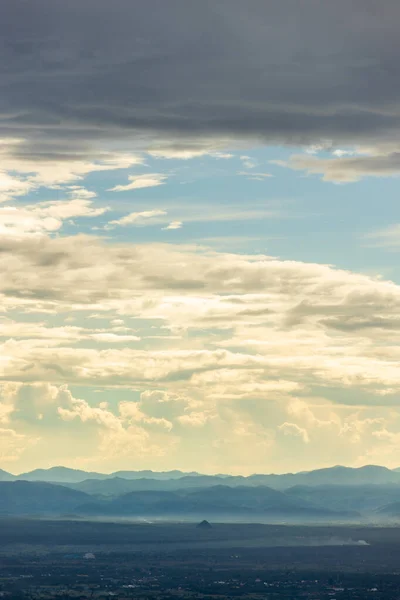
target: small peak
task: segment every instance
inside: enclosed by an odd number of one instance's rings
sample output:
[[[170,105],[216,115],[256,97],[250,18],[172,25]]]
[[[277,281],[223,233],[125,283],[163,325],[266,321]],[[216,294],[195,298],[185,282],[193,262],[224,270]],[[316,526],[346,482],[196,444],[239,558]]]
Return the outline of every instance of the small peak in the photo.
[[[204,529],[208,529],[212,528],[211,524],[206,520],[204,520],[198,524],[197,527],[198,528]]]

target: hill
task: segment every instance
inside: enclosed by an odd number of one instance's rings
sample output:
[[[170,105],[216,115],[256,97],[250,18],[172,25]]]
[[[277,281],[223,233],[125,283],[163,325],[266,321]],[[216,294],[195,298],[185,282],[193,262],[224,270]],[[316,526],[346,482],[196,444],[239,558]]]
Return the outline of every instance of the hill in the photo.
[[[399,518],[400,516],[400,501],[396,501],[380,507],[377,509],[376,514],[381,516],[384,517],[394,517]]]
[[[171,481],[143,480],[132,481],[119,478],[108,480],[87,480],[83,483],[62,485],[44,482],[14,481],[0,481],[0,515],[53,515],[74,514],[84,516],[126,516],[136,518],[197,519],[261,521],[278,519],[282,520],[311,521],[346,519],[360,520],[365,519],[378,521],[385,517],[400,517],[400,487],[393,484],[297,486],[284,490],[278,490],[265,486],[221,485],[202,487],[186,487],[172,490],[164,489],[154,489],[126,491],[131,485],[148,485],[149,481],[153,486],[171,485]],[[105,484],[112,485],[112,493],[103,494]],[[174,486],[178,486],[182,479],[172,480]],[[91,488],[91,493],[74,487]]]
[[[199,475],[195,472],[187,473],[175,470],[164,472],[154,472],[149,470],[141,471],[119,471],[111,474],[107,474],[96,472],[89,472],[77,469],[73,469],[61,466],[57,466],[46,469],[37,469],[15,476],[9,475],[15,479],[30,481],[40,481],[54,483],[77,483],[91,479],[104,480],[117,478],[129,480],[141,479],[147,477],[157,480],[173,480],[185,476],[195,477]]]
[[[315,506],[305,501],[267,487],[239,487],[233,488],[221,485],[198,490],[184,489],[177,491],[137,491],[124,494],[107,502],[93,502],[79,508],[84,514],[97,515],[178,518],[197,518],[202,515],[212,516],[222,519],[229,518],[233,519],[244,518],[252,520],[256,518],[281,517],[296,519],[302,519],[348,517],[348,513],[338,512]]]
[[[46,483],[41,483],[22,481],[16,481],[12,482],[0,482],[0,514],[15,515],[38,515],[55,514],[59,515],[73,511],[80,505],[87,502],[91,499],[87,494],[57,485]]]
[[[296,486],[285,491],[287,495],[300,499],[318,506],[322,506],[330,510],[341,511],[357,511],[361,513],[368,513],[386,504],[400,500],[400,487],[392,484],[382,485],[370,484],[368,485],[335,485],[313,486]]]
[[[182,489],[214,487],[220,485],[232,487],[254,487],[265,486],[277,490],[282,491],[299,486],[308,488],[326,486],[345,486],[353,488],[371,485],[380,486],[400,486],[400,474],[383,467],[368,466],[355,469],[338,467],[294,474],[272,475],[230,476],[215,476],[198,474],[172,478],[160,477],[154,478],[121,477],[125,472],[119,472],[121,476],[115,477],[109,476],[101,479],[89,478],[83,481],[79,481],[70,486],[90,494],[105,496],[115,496],[132,491],[176,491]]]
[[[0,482],[3,481],[13,481],[17,478],[15,476],[8,472],[4,470],[0,469]]]
[[[95,472],[88,472],[81,470],[68,468],[61,466],[58,466],[47,469],[38,469],[18,475],[16,479],[28,481],[39,481],[53,483],[72,483],[95,478],[98,479],[105,479],[109,476],[107,475]]]
[[[338,466],[310,471],[291,474],[273,475],[252,475],[247,478],[248,483],[252,485],[268,485],[276,489],[286,489],[298,485],[309,486],[332,485],[348,485],[353,486],[373,484],[400,484],[400,473],[381,466],[369,465],[358,468],[354,468]]]

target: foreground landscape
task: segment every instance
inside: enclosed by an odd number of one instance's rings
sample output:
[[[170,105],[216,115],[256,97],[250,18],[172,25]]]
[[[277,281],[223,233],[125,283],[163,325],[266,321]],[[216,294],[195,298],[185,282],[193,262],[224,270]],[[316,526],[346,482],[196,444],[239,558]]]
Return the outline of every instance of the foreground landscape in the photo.
[[[1,535],[0,562],[0,596],[10,599],[59,598],[137,598],[141,599],[192,598],[305,599],[398,598],[400,583],[400,530],[396,528],[333,526],[329,527],[229,524],[214,523],[209,526],[175,523],[139,524],[17,519],[0,520]]]

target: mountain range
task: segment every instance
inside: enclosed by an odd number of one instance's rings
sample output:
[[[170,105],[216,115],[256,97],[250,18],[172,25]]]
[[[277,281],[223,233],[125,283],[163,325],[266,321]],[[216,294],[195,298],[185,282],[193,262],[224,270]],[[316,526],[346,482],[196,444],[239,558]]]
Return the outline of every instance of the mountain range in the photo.
[[[177,470],[161,472],[148,470],[136,471],[118,471],[108,474],[67,468],[60,466],[44,469],[38,469],[17,475],[12,474],[0,469],[0,481],[14,481],[18,480],[76,484],[92,481],[99,487],[98,492],[103,494],[108,488],[108,484],[104,485],[103,491],[99,482],[113,480],[116,485],[123,485],[120,480],[136,482],[126,491],[141,489],[178,489],[184,487],[203,487],[211,485],[248,486],[257,486],[262,485],[282,490],[298,485],[341,485],[400,484],[400,468],[392,470],[382,466],[369,465],[358,468],[338,466],[297,473],[277,474],[256,474],[248,476],[216,475],[206,475],[195,472],[185,472]]]
[[[181,519],[255,520],[318,521],[351,520],[379,521],[400,518],[400,471],[371,465],[359,468],[335,467],[293,474],[237,476],[219,475],[215,476],[181,472],[123,471],[107,474],[57,467],[36,470],[16,476],[0,470],[0,515],[60,516],[71,515],[82,517],[111,517]]]
[[[62,483],[73,483],[91,479],[104,480],[116,477],[120,477],[126,479],[151,478],[162,480],[178,479],[183,476],[197,476],[197,472],[191,472],[187,473],[177,470],[162,472],[154,472],[150,470],[136,471],[119,471],[109,474],[105,474],[101,473],[68,468],[62,466],[58,466],[47,469],[37,469],[17,475],[12,474],[0,469],[0,481],[14,481],[18,480],[51,482]]]

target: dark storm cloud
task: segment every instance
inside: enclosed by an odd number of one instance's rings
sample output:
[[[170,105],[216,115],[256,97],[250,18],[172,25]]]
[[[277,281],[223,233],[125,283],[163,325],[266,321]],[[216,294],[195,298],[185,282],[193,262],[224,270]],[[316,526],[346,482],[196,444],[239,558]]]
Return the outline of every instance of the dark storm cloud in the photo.
[[[400,51],[398,41],[400,6],[399,0],[337,0],[330,2],[319,0],[202,0],[197,2],[184,0],[34,0],[3,0],[0,28],[0,136],[27,138],[28,144],[16,148],[22,158],[55,156],[67,161],[76,150],[86,156],[96,146],[116,140],[134,140],[139,146],[166,140],[174,144],[191,146],[191,140],[201,138],[250,139],[290,144],[315,143],[322,139],[340,143],[379,143],[396,140],[400,129]]]

